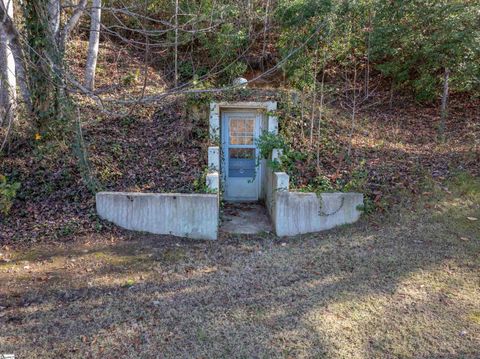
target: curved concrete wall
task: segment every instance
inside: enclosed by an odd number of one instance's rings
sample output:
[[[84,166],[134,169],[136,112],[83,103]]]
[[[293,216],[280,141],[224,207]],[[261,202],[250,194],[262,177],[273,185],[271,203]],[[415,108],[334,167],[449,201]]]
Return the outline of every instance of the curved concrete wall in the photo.
[[[359,208],[363,203],[363,194],[350,192],[350,193],[337,192],[333,193],[321,193],[319,197],[314,193],[289,192],[289,176],[283,172],[275,172],[268,167],[264,184],[265,188],[264,198],[266,206],[272,220],[274,227],[277,236],[291,236],[330,229],[337,226],[356,222],[360,217],[362,212]],[[279,160],[279,151],[275,151],[272,155],[272,160]]]
[[[330,229],[340,225],[354,223],[360,218],[361,212],[358,207],[363,204],[363,195],[359,193],[323,193],[318,196],[314,193],[288,192],[278,192],[275,197],[275,201],[272,216],[277,236],[290,236]]]
[[[96,196],[96,202],[97,212],[101,218],[108,220],[126,229],[147,232],[157,234],[166,234],[197,239],[217,239],[219,219],[219,203],[217,194],[187,194],[165,193],[138,193],[116,192],[99,192]]]

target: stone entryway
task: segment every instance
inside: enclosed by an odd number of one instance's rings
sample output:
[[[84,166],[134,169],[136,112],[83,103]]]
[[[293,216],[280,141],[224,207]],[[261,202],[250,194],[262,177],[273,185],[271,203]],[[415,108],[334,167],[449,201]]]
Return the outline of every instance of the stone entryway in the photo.
[[[268,188],[265,168],[268,160],[259,158],[259,150],[257,146],[257,141],[262,133],[268,132],[274,134],[278,134],[278,120],[275,114],[277,103],[272,101],[264,102],[214,102],[210,103],[209,133],[212,144],[208,151],[208,164],[209,172],[206,179],[207,187],[213,192],[219,193],[219,200],[225,203],[221,213],[221,223],[218,231],[225,233],[250,234],[273,232],[273,228],[266,207],[257,201],[266,201]]]
[[[265,207],[261,204],[257,202],[226,202],[223,209],[220,231],[228,233],[247,234],[253,234],[265,232],[272,232],[271,222],[268,215]]]

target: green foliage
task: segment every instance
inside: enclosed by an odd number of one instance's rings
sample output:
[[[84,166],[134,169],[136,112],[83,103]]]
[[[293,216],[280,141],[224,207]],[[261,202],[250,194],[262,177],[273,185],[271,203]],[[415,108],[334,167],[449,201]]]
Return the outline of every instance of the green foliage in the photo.
[[[332,192],[334,191],[334,187],[329,178],[325,176],[321,175],[315,178],[313,183],[316,189],[315,193],[316,192]]]
[[[188,93],[186,96],[186,107],[199,106],[208,106],[213,99],[212,93],[208,92],[200,92],[196,93]],[[195,89],[201,90],[211,87],[211,85],[208,81],[204,81],[200,82],[194,79],[193,84]]]
[[[360,192],[364,193],[366,189],[366,185],[368,180],[368,173],[365,167],[365,161],[361,161],[359,167],[355,169],[352,173],[349,181],[343,186],[342,190],[345,192]]]
[[[395,89],[409,91],[422,101],[430,100],[436,97],[441,89],[443,68],[448,67],[451,71],[451,91],[471,91],[477,89],[480,70],[480,28],[478,24],[480,5],[479,1],[459,0],[386,1],[380,0],[280,0],[270,5],[268,16],[267,48],[274,48],[281,58],[289,57],[281,66],[288,84],[302,91],[311,90],[319,76],[322,66],[318,66],[318,58],[323,59],[325,54],[326,68],[330,70],[330,74],[348,76],[354,67],[364,73],[367,62],[372,72],[380,72],[391,80]],[[205,81],[216,86],[230,84],[232,79],[245,74],[249,67],[248,56],[257,57],[257,50],[262,41],[260,29],[264,26],[265,2],[255,3],[255,10],[246,9],[245,2],[201,0],[179,0],[180,15],[178,19],[181,29],[178,35],[179,57],[179,75],[182,82],[197,82],[194,86]],[[161,0],[149,1],[148,6],[129,4],[136,11],[154,19],[171,19],[175,12],[175,2]],[[122,25],[135,29],[142,27],[153,32],[158,31],[156,22],[149,23],[133,16],[127,16],[122,19]],[[174,31],[167,31],[162,35],[152,36],[152,40],[174,44]],[[116,23],[117,19],[107,13],[102,21],[107,25]],[[120,7],[124,4],[117,0],[108,0],[107,7]],[[214,28],[214,31],[197,31],[203,28]],[[300,52],[293,50],[301,46]]]
[[[225,84],[230,84],[233,79],[243,74],[247,70],[247,65],[239,60],[238,56],[241,52],[248,44],[248,34],[246,29],[235,27],[233,23],[227,23],[220,26],[214,37],[204,34],[199,37],[202,46],[209,54],[210,58],[214,59],[216,64],[221,63],[223,64],[221,71],[219,71],[218,76],[219,82]]]
[[[267,159],[271,159],[271,156],[274,149],[279,149],[286,153],[290,149],[286,142],[284,138],[280,135],[275,134],[267,131],[264,131],[259,137],[256,142],[256,144],[260,152],[261,158]]]
[[[480,179],[471,175],[467,172],[463,171],[459,171],[461,172],[454,173],[449,181],[448,185],[453,187],[457,191],[459,195],[468,197],[474,200],[478,203],[480,203]]]
[[[304,187],[300,188],[301,192],[313,192],[317,194],[318,195],[325,192],[334,192],[335,190],[335,185],[331,182],[329,178],[323,175],[318,175],[320,176],[315,177],[311,182]]]
[[[140,70],[139,68],[134,71],[131,71],[126,74],[122,79],[122,81],[123,85],[128,86],[132,85],[138,82],[138,80],[140,77]]]
[[[441,92],[443,69],[448,67],[451,71],[451,88],[463,91],[472,89],[474,79],[480,71],[480,29],[478,25],[480,6],[479,2],[438,0],[432,1],[403,1],[379,2],[373,26],[372,41],[372,58],[375,62],[378,69],[386,76],[390,77],[398,87],[412,90],[418,99],[424,101],[433,99]]]
[[[134,279],[130,278],[126,280],[121,286],[121,287],[125,288],[129,288],[135,285],[136,283],[136,281]]]
[[[182,80],[188,80],[200,83],[207,81],[222,84],[230,84],[233,78],[243,75],[247,68],[247,64],[241,60],[239,55],[243,53],[249,45],[249,30],[246,23],[236,20],[242,17],[244,10],[241,3],[227,2],[218,3],[207,0],[195,2],[185,0],[180,2],[180,8],[184,11],[188,11],[188,15],[184,15],[179,19],[183,22],[197,22],[199,27],[205,27],[212,26],[212,22],[216,22],[215,31],[203,31],[193,34],[180,34],[180,40],[182,44],[192,44],[199,52],[194,56],[189,56],[187,61],[179,61],[179,72]],[[197,87],[198,83],[193,85]]]
[[[478,79],[480,72],[480,29],[478,25],[480,9],[480,3],[476,1],[455,0],[391,1],[369,0],[349,1],[319,0],[284,0],[279,3],[275,16],[280,28],[280,35],[277,45],[282,56],[287,56],[295,46],[300,46],[320,27],[320,32],[307,43],[302,50],[295,53],[283,67],[290,83],[301,91],[310,88],[318,75],[313,70],[318,59],[318,52],[328,54],[327,65],[332,68],[342,66],[344,71],[365,63],[367,55],[372,67],[391,79],[396,89],[404,89],[414,93],[419,101],[428,101],[433,99],[441,92],[444,67],[451,70],[450,86],[453,91],[471,91],[478,87]]]
[[[9,214],[11,207],[13,203],[13,200],[16,196],[17,192],[21,185],[20,182],[15,182],[9,183],[6,176],[0,174],[0,212],[5,216]]]
[[[368,196],[364,196],[364,204],[357,207],[358,210],[362,211],[367,215],[374,213],[378,208],[378,207],[372,199]]]
[[[352,1],[338,1],[330,0],[312,1],[284,0],[277,13],[277,17],[282,29],[280,38],[278,42],[278,46],[282,55],[287,56],[294,46],[305,45],[302,51],[298,51],[290,57],[284,68],[291,84],[299,90],[304,91],[313,87],[323,66],[328,67],[329,63],[334,66],[343,65],[346,69],[357,58],[363,58],[366,50],[366,33],[373,5],[370,0]]]
[[[185,81],[193,80],[193,85],[196,86],[198,85],[198,79],[207,75],[209,70],[204,66],[196,67],[195,66],[193,61],[183,61],[179,63],[179,68],[178,68],[180,80]]]
[[[61,109],[61,95],[64,91],[61,89],[63,80],[58,72],[62,68],[63,62],[63,51],[56,42],[56,40],[49,30],[48,26],[49,22],[47,17],[49,0],[27,0],[20,3],[23,14],[23,25],[25,33],[26,49],[25,56],[27,60],[27,80],[29,89],[31,96],[33,121],[37,131],[44,135],[57,129],[57,126],[51,126],[51,121],[56,121],[58,125],[58,119],[62,118]]]
[[[248,68],[247,64],[244,63],[239,61],[235,61],[237,62],[232,62],[229,66],[225,67],[224,70],[222,77],[224,83],[228,85],[230,85],[233,79],[234,79],[241,76],[242,75],[246,72]]]
[[[367,187],[368,181],[368,173],[364,166],[365,163],[362,161],[359,167],[352,171],[348,181],[336,180],[338,181],[333,182],[327,177],[324,175],[320,175],[312,179],[302,190],[303,191],[313,192],[317,193],[338,191],[343,192],[359,192],[365,194],[369,192]]]
[[[205,168],[200,174],[194,181],[193,183],[194,191],[197,193],[215,193],[207,186],[206,179],[206,178],[209,172],[209,168]]]
[[[266,132],[259,137],[256,143],[260,151],[260,157],[266,159],[267,159],[267,165],[275,171],[283,171],[289,173],[291,182],[294,183],[299,171],[296,164],[301,163],[305,160],[306,155],[298,151],[292,149],[290,145],[287,142],[284,136]],[[274,149],[278,149],[282,152],[279,160],[276,159],[272,161],[271,156]]]
[[[278,8],[276,12],[276,17],[281,24],[285,27],[297,27],[305,25],[310,19],[317,17],[321,17],[331,12],[333,4],[331,0],[284,0],[279,2]]]

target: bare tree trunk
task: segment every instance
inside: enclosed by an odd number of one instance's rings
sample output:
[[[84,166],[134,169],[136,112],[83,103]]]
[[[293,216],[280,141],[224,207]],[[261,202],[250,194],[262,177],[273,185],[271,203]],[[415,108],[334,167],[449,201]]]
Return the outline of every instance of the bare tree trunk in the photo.
[[[175,70],[174,68],[174,83],[176,88],[178,85],[178,21],[179,1],[177,0],[175,2],[175,38],[174,55],[175,58],[174,61]]]
[[[313,75],[314,77],[313,94],[312,103],[310,129],[310,146],[314,145],[313,144],[313,138],[315,114],[316,105],[317,93],[317,83],[318,61],[318,39],[317,41],[315,55],[314,71]]]
[[[444,83],[442,99],[441,104],[441,118],[439,130],[439,133],[441,141],[445,141],[445,134],[446,120],[448,116],[447,105],[448,101],[449,89],[449,78],[450,72],[449,68],[445,68],[444,73]]]
[[[248,20],[248,39],[250,43],[252,35],[253,30],[252,12],[253,4],[252,4],[254,0],[247,0],[247,5],[246,3],[247,9],[247,17],[246,17]]]
[[[60,34],[59,45],[60,52],[63,53],[65,50],[66,43],[72,30],[76,27],[85,9],[88,0],[79,0],[78,4],[75,8],[72,15],[68,20]]]
[[[324,50],[322,68],[322,75],[320,91],[320,98],[319,115],[318,119],[317,138],[317,154],[316,159],[317,171],[319,170],[320,164],[320,146],[321,140],[320,142],[321,130],[321,123],[323,115],[324,95],[325,70],[326,62],[326,56],[327,52],[325,48]]]
[[[369,87],[370,67],[370,61],[371,33],[371,12],[369,11],[368,29],[367,42],[367,50],[366,59],[367,63],[366,64],[365,85],[365,98],[368,98],[369,94]]]
[[[357,96],[356,89],[357,75],[357,71],[356,60],[354,60],[354,68],[353,89],[353,98],[352,103],[351,124],[351,128],[349,136],[349,143],[347,152],[347,156],[350,157],[352,148],[353,132],[354,134],[355,127],[356,113],[357,107],[356,109],[357,103],[356,104]]]
[[[10,126],[15,115],[16,95],[15,59],[11,50],[11,41],[3,22],[0,25],[0,126],[2,126],[4,120]],[[13,20],[13,0],[0,0],[8,16]]]
[[[23,100],[28,112],[32,113],[33,110],[32,105],[31,94],[28,85],[27,81],[27,77],[25,63],[25,58],[24,54],[17,37],[14,37],[11,42],[11,49],[13,56],[15,60],[15,66],[16,80]]]
[[[48,0],[48,13],[49,21],[48,25],[49,29],[49,32],[52,37],[52,39],[57,39],[60,27],[60,0]]]
[[[264,70],[265,66],[266,46],[267,32],[268,28],[269,12],[270,0],[267,0],[266,2],[265,13],[264,24],[263,39],[262,58],[262,71]]]
[[[304,131],[304,121],[305,103],[305,93],[303,89],[302,88],[301,95],[301,105],[300,103],[301,109],[300,114],[301,132],[301,136],[302,140],[303,140],[305,136]]]
[[[101,17],[101,0],[93,0],[93,5],[91,11],[91,17],[90,34],[88,52],[86,67],[85,72],[85,86],[90,90],[94,90],[95,80],[95,76],[97,60],[98,56],[99,44],[100,33]]]

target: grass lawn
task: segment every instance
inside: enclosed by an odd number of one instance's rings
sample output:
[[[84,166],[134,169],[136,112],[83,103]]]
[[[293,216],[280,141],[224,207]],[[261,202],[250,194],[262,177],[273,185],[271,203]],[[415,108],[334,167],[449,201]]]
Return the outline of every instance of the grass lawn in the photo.
[[[413,210],[403,209],[378,219],[368,218],[355,225],[317,234],[281,239],[270,236],[230,237],[214,242],[193,241],[161,236],[137,235],[126,241],[105,237],[84,238],[70,244],[58,245],[44,244],[21,250],[4,248],[0,260],[0,353],[15,353],[17,358],[148,358],[152,357],[219,358],[309,357],[354,358],[479,358],[480,352],[480,185],[478,180],[464,178],[445,187],[436,186],[423,194],[424,200]]]

